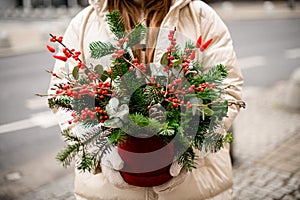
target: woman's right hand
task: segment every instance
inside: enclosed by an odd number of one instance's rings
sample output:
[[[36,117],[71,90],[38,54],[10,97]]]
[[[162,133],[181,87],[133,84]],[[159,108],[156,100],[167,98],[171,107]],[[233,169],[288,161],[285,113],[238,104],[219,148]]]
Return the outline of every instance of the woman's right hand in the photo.
[[[104,154],[101,160],[101,164],[102,172],[104,176],[108,181],[110,183],[116,187],[122,189],[126,189],[132,187],[132,186],[125,182],[121,175],[119,171],[120,170],[123,168],[124,164],[124,162],[119,155],[117,147],[111,147],[111,151],[107,152],[109,153]]]

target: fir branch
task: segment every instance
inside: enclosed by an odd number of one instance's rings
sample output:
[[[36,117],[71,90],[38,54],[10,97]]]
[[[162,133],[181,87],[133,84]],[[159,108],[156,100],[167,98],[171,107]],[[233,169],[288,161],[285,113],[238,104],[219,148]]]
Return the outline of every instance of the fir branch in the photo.
[[[59,107],[68,109],[72,109],[72,105],[73,99],[67,96],[54,96],[56,97],[49,98],[48,101],[48,105],[50,109],[52,109],[56,107]]]
[[[189,171],[193,170],[192,169],[196,168],[194,160],[195,160],[195,153],[191,147],[190,147],[179,157],[178,161],[180,165],[181,164],[183,167],[185,169]]]
[[[70,144],[66,146],[64,150],[63,150],[57,154],[56,159],[60,161],[63,165],[64,167],[69,166],[74,159],[76,155],[80,152],[81,143],[79,138],[73,135],[71,135],[70,129],[66,129],[62,131],[61,134],[65,139],[66,142]]]
[[[106,20],[112,33],[119,39],[124,38],[125,34],[125,28],[124,21],[121,15],[120,11],[116,10],[114,11],[109,12],[106,16],[107,17]]]
[[[69,145],[62,151],[57,154],[56,159],[60,161],[63,165],[65,167],[69,166],[73,160],[74,160],[76,155],[77,155],[80,150],[80,146],[81,146],[79,142],[74,143],[76,144]]]
[[[127,36],[129,40],[128,44],[126,45],[129,47],[131,47],[137,44],[141,41],[146,37],[147,31],[146,27],[141,23],[138,23],[133,29],[131,33]]]
[[[223,135],[219,133],[216,133],[215,130],[210,130],[208,134],[206,134],[203,142],[203,146],[206,152],[214,152],[212,153],[219,151],[223,146]]]
[[[203,75],[203,80],[204,80],[209,83],[221,83],[228,75],[228,71],[227,71],[225,66],[221,64],[218,65],[212,68],[207,72]]]
[[[110,142],[111,143],[116,145],[119,144],[125,143],[127,136],[125,132],[120,129],[116,129],[114,130],[113,130],[111,134],[110,134],[108,138]]]
[[[104,56],[111,54],[114,52],[115,46],[114,46],[110,43],[105,43],[100,41],[96,41],[89,44],[90,54],[91,52],[91,57],[95,59],[99,59]]]
[[[96,167],[96,163],[94,157],[89,155],[83,148],[82,153],[82,154],[80,162],[77,163],[77,168],[78,170],[82,170],[84,171],[86,170],[90,172],[90,171]]]

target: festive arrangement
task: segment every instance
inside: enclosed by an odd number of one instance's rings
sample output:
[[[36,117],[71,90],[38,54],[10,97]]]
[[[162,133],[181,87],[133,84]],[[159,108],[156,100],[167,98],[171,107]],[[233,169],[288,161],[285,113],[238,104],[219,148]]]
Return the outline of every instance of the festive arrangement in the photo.
[[[64,109],[72,113],[72,120],[68,121],[71,127],[61,131],[67,142],[66,149],[57,155],[57,159],[67,166],[77,157],[77,169],[92,171],[99,165],[103,156],[114,146],[119,148],[119,153],[128,168],[122,175],[126,180],[126,175],[132,175],[134,170],[148,177],[156,175],[138,169],[139,162],[134,162],[126,152],[146,153],[165,149],[158,154],[161,155],[148,163],[164,161],[160,166],[166,166],[163,171],[160,167],[152,171],[161,171],[160,175],[165,174],[171,163],[177,160],[185,169],[190,170],[196,167],[195,162],[195,150],[206,152],[216,152],[220,150],[225,142],[231,142],[232,138],[231,133],[223,134],[218,131],[224,127],[223,122],[228,110],[228,102],[224,97],[226,90],[229,86],[224,86],[222,82],[228,74],[226,67],[220,64],[205,71],[200,60],[195,59],[197,52],[204,51],[212,44],[213,38],[203,43],[201,35],[196,42],[187,41],[182,49],[176,42],[176,29],[170,31],[168,37],[169,43],[157,69],[162,69],[160,75],[152,75],[148,65],[134,57],[133,50],[147,35],[147,29],[142,23],[138,23],[129,34],[126,30],[119,11],[112,11],[107,16],[107,22],[115,38],[115,43],[99,41],[93,42],[89,45],[91,58],[98,59],[107,56],[111,56],[111,65],[107,66],[88,64],[79,58],[81,53],[69,48],[63,44],[63,38],[52,35],[50,41],[61,45],[63,54],[56,54],[56,49],[49,45],[47,47],[55,59],[65,62],[67,68],[70,60],[77,65],[62,77],[50,71],[52,75],[62,81],[52,87],[54,94],[49,96],[49,108],[54,109]],[[79,125],[84,127],[84,132],[79,135],[71,129]],[[171,177],[167,177],[164,181],[166,181]],[[133,162],[132,167],[129,162]]]

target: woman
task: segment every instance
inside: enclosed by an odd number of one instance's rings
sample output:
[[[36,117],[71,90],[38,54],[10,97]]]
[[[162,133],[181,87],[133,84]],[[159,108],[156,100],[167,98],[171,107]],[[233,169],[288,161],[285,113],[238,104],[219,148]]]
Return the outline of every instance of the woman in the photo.
[[[77,15],[71,22],[64,36],[64,43],[70,48],[79,49],[82,53],[82,59],[90,62],[88,44],[94,41],[104,41],[113,38],[112,34],[109,30],[105,18],[107,12],[114,10],[120,10],[123,17],[127,30],[130,30],[133,25],[141,21],[151,28],[148,34],[145,42],[147,47],[144,51],[138,48],[134,52],[136,57],[143,60],[147,63],[159,63],[161,57],[164,52],[167,39],[158,28],[163,29],[172,30],[175,26],[177,32],[195,41],[201,34],[205,39],[214,38],[213,42],[200,57],[205,67],[211,67],[221,63],[229,67],[229,75],[225,82],[234,86],[228,90],[228,99],[241,100],[241,90],[243,79],[239,68],[237,67],[236,58],[233,48],[231,39],[227,28],[212,8],[201,1],[183,0],[149,0],[145,1],[141,0],[90,0],[90,5]],[[169,173],[174,177],[168,182],[159,186],[148,188],[137,187],[126,184],[117,172],[121,164],[108,167],[104,167],[102,172],[96,174],[84,173],[76,171],[75,184],[75,195],[77,199],[97,199],[95,200],[124,199],[142,199],[176,200],[187,199],[195,200],[206,199],[223,200],[232,199],[232,168],[229,153],[229,145],[227,144],[218,153],[210,154],[204,158],[197,161],[197,168],[190,172],[184,172],[175,162],[172,166],[173,171]],[[225,123],[225,128],[228,130],[239,111],[239,107],[235,105],[231,105]],[[53,71],[58,75],[64,71],[65,67],[57,62]],[[51,85],[58,81],[53,77]],[[112,156],[118,157],[114,151]],[[104,60],[100,62],[109,62]]]

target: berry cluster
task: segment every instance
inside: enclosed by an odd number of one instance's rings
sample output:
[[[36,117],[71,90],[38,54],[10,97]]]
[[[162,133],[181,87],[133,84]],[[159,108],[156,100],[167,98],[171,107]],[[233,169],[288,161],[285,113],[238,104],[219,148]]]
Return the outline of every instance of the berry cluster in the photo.
[[[80,69],[84,69],[85,67],[85,66],[82,61],[81,61],[79,57],[81,54],[81,52],[77,51],[74,50],[76,49],[71,49],[71,50],[64,45],[63,42],[63,37],[61,36],[58,37],[54,35],[50,34],[51,38],[50,37],[50,42],[56,43],[57,42],[63,46],[63,47],[62,51],[63,55],[57,55],[59,54],[53,55],[54,58],[62,61],[65,62],[70,58],[72,57],[76,62],[77,60],[77,64]],[[55,53],[57,51],[52,46],[48,45],[47,44],[47,48],[51,53]]]
[[[177,43],[176,41],[175,34],[176,29],[174,30],[172,30],[169,32],[168,39],[169,40],[171,44],[170,45],[167,49],[167,56],[168,64],[165,68],[164,71],[168,73],[170,72],[170,67],[174,66],[173,65],[174,57],[173,53],[177,52],[176,51],[175,47]]]
[[[129,68],[129,70],[133,71],[134,69],[134,67],[138,69],[145,74],[146,72],[146,65],[144,63],[140,63],[139,64],[138,59],[135,58],[132,60],[134,65],[132,67],[132,64]]]
[[[216,84],[202,83],[197,85],[191,85],[189,88],[183,87],[186,83],[180,77],[176,77],[175,79],[168,84],[166,88],[161,91],[161,94],[164,95],[168,102],[172,103],[172,108],[178,109],[179,105],[184,106],[188,109],[192,107],[191,103],[190,101],[184,102],[184,98],[187,92],[188,93],[203,92],[207,89],[212,89],[216,87]],[[197,41],[195,48],[186,48],[183,55],[181,65],[181,69],[185,73],[193,69],[193,61],[196,56],[196,48],[200,48],[200,51],[204,51],[211,43],[212,39],[209,40],[202,45],[202,36],[200,36]],[[170,46],[168,47],[166,52],[167,54],[168,65],[164,69],[165,72],[169,73],[171,67],[178,66],[174,64],[176,53],[176,39],[174,36],[176,30],[171,30],[168,35],[168,39],[170,42]]]
[[[99,78],[99,74],[97,74],[91,70],[87,71],[89,72],[85,72],[85,84],[80,84],[78,80],[68,79],[68,82],[56,85],[56,96],[67,96],[74,99],[74,101],[81,100],[83,97],[88,96],[97,99],[104,100],[108,102],[113,95],[111,89],[111,84],[108,82],[102,82]],[[102,123],[109,118],[105,110],[99,106],[96,105],[94,108],[90,108],[86,107],[84,109],[77,111],[73,111],[72,114],[73,120],[68,122],[69,123],[81,121],[88,119],[92,120],[96,118]],[[64,45],[62,36],[59,37],[52,35],[51,36],[50,42],[57,42],[63,46],[62,51],[64,55],[54,55],[53,57],[62,61],[66,63],[70,57],[75,60],[79,69],[87,69],[84,64],[80,59],[81,52],[77,51],[73,49],[71,50]],[[52,53],[56,52],[55,48],[47,44],[47,49]],[[52,76],[59,78],[56,73],[52,72]]]
[[[115,49],[113,55],[112,53],[112,58],[122,58],[124,53],[125,53],[125,50],[123,49],[124,45],[125,42],[126,44],[129,40],[126,38],[127,39],[122,38],[120,39],[119,40],[119,41],[116,46],[119,48],[117,49]]]
[[[74,112],[72,112],[71,116],[73,117],[73,121],[69,121],[69,124],[73,123],[72,122],[76,123],[80,121],[83,121],[89,119],[93,120],[94,119],[97,117],[99,121],[99,122],[104,123],[105,121],[105,120],[109,119],[109,116],[108,116],[106,111],[101,109],[100,107],[94,107],[94,111],[92,111],[88,108],[86,106],[86,108],[80,111],[80,113]]]

